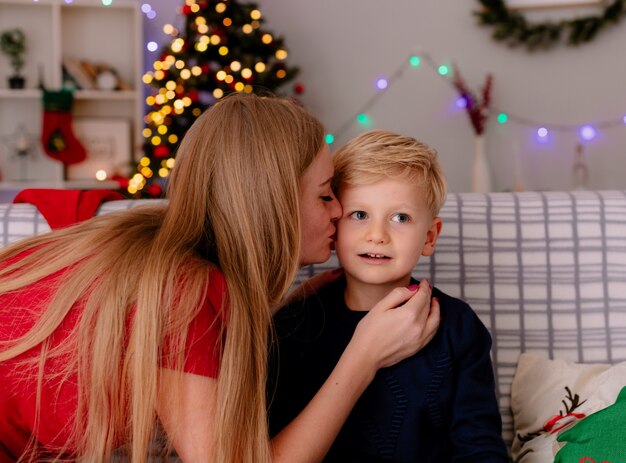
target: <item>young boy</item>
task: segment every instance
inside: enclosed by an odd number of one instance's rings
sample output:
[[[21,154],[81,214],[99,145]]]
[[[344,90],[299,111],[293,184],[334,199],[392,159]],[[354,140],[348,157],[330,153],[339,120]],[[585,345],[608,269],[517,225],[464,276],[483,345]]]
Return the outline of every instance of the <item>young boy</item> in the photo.
[[[410,274],[421,256],[432,256],[442,225],[439,210],[445,201],[446,185],[435,151],[413,138],[383,131],[369,131],[348,142],[335,154],[335,188],[344,212],[337,225],[336,253],[346,277],[324,287],[306,299],[281,309],[275,317],[278,346],[273,356],[268,393],[270,432],[275,435],[303,409],[328,376],[348,343],[358,323],[373,305],[394,288],[417,283]],[[441,306],[441,326],[432,341],[415,355],[389,368],[380,370],[351,413],[326,458],[325,462],[438,462],[505,463],[509,461],[501,435],[501,421],[497,405],[490,353],[491,339],[487,330],[467,304],[434,288],[433,296],[438,298]]]

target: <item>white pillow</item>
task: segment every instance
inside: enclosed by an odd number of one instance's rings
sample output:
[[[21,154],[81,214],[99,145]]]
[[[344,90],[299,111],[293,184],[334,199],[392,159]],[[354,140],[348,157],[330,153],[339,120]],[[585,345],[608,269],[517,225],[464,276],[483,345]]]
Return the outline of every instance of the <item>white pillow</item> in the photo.
[[[519,359],[511,390],[511,406],[514,422],[514,438],[511,452],[514,463],[552,463],[557,452],[563,444],[556,442],[558,435],[585,417],[614,403],[620,391],[626,384],[626,361],[615,365],[605,364],[579,364],[568,360],[552,359],[533,353],[522,353]]]

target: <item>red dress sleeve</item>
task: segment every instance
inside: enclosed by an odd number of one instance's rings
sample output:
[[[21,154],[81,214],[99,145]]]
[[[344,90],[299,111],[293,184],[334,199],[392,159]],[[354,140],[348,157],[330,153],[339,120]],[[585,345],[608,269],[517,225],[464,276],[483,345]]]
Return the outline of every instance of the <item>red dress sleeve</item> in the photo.
[[[208,377],[217,378],[223,349],[224,329],[224,317],[226,312],[227,298],[227,286],[223,275],[218,269],[210,272],[208,293],[199,313],[192,321],[189,328],[185,350],[185,361],[183,371]]]

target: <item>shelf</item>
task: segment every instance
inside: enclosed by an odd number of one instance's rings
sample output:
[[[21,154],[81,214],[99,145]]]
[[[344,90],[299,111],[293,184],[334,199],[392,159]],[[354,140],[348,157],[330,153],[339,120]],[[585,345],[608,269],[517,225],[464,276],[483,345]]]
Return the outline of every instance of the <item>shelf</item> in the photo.
[[[132,169],[134,151],[145,141],[142,135],[144,112],[142,69],[143,28],[140,4],[134,0],[116,0],[111,7],[104,6],[100,0],[0,0],[0,31],[16,28],[23,30],[28,44],[24,66],[21,72],[26,82],[24,89],[9,89],[8,79],[15,72],[0,55],[0,174],[5,183],[0,183],[1,192],[31,187],[48,188],[117,188],[116,183],[103,183],[95,181],[95,170],[108,166],[105,170],[124,176]],[[74,90],[74,106],[71,110],[73,130],[87,151],[87,159],[76,166],[81,174],[70,174],[69,178],[85,178],[86,182],[64,182],[62,165],[46,155],[39,139],[45,123],[51,121],[43,117],[42,91],[38,86],[41,81],[50,91],[62,88],[65,77],[62,65],[64,58],[79,61],[86,61],[113,69],[126,84],[123,90],[101,90],[85,85],[89,90]],[[21,132],[31,143],[31,156],[17,161],[14,155],[15,145]],[[87,123],[106,125],[109,121],[108,130],[84,130]]]
[[[86,90],[78,90],[74,92],[74,100],[113,100],[124,101],[122,100],[134,101],[137,97],[137,91],[132,90],[116,91]],[[42,93],[40,89],[0,89],[0,98],[15,99],[41,99]]]
[[[41,91],[38,89],[5,89],[0,89],[0,98],[15,99],[41,99]]]
[[[51,181],[38,181],[34,180],[22,181],[6,181],[0,182],[0,191],[16,191],[33,188],[52,189],[111,189],[116,190],[120,188],[120,186],[118,182],[111,180],[106,180],[102,181],[85,179],[85,180]]]
[[[77,90],[74,95],[76,100],[134,100],[138,97],[138,92],[133,90],[107,91],[98,90]]]

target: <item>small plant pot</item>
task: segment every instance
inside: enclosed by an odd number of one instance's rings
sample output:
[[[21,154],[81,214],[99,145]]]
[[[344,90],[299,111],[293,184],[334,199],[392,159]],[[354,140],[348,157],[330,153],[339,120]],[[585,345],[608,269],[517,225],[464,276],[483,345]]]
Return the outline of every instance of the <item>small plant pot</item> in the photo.
[[[12,76],[8,78],[9,88],[14,89],[23,89],[25,85],[25,78],[20,76]]]

